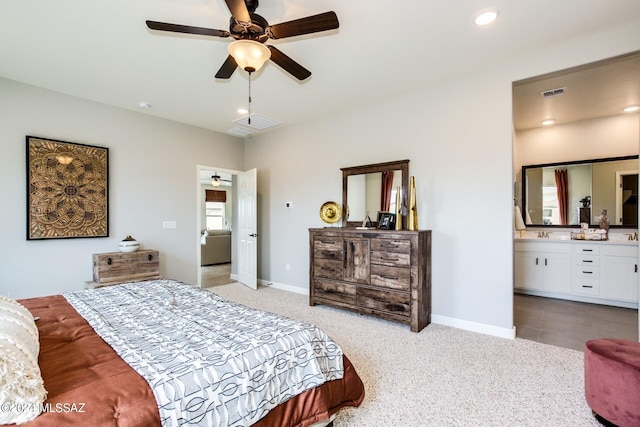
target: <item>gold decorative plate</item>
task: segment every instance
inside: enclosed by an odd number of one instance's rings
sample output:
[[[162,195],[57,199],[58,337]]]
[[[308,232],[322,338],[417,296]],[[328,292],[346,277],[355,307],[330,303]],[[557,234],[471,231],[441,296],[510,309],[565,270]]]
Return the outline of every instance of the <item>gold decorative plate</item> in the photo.
[[[328,201],[323,204],[320,209],[320,216],[322,220],[326,223],[331,224],[338,222],[342,217],[342,211],[341,206],[337,203],[332,201]]]

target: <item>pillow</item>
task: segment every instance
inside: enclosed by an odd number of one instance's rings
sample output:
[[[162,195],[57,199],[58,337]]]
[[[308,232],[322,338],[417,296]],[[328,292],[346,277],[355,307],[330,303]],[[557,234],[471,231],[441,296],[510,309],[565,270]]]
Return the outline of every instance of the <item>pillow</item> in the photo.
[[[39,346],[38,331],[31,313],[23,306],[16,301],[6,297],[0,296],[0,355],[0,402],[4,405],[0,413],[0,424],[22,423],[32,420],[40,414],[46,394],[38,362]]]
[[[37,360],[39,352],[39,337],[38,330],[32,315],[27,309],[16,301],[1,296],[0,301],[0,331],[4,330],[4,325],[10,322],[21,327],[13,330],[20,335],[20,339],[29,350],[31,355]]]

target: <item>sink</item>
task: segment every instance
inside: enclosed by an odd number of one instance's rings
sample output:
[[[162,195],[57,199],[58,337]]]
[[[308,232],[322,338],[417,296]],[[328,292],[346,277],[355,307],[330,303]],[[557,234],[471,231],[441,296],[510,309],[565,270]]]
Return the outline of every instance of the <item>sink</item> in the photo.
[[[570,236],[568,235],[552,235],[550,234],[548,238],[550,239],[557,240],[571,240]]]
[[[568,233],[558,232],[544,232],[544,234],[539,236],[536,232],[536,238],[540,239],[551,240],[570,240],[571,238],[569,234]]]

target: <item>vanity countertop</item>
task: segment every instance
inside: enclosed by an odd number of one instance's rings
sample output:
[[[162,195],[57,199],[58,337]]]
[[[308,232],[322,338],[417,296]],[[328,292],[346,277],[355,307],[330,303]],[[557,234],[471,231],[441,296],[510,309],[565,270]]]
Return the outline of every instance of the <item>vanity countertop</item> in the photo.
[[[548,238],[540,238],[534,233],[525,237],[514,237],[514,242],[523,242],[528,241],[528,242],[563,243],[571,243],[573,242],[583,244],[594,244],[615,245],[636,246],[640,245],[638,241],[628,240],[628,236],[623,234],[619,235],[618,234],[610,235],[610,240],[587,240],[571,239],[569,234],[559,234],[554,236],[552,232]]]

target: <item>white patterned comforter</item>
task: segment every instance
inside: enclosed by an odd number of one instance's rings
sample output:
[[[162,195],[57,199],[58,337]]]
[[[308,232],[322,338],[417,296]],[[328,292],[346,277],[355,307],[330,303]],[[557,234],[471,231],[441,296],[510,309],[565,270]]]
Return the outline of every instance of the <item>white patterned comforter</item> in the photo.
[[[67,293],[63,295],[114,350],[149,383],[157,400],[162,424],[166,426],[188,425],[247,426],[256,422],[277,405],[304,391],[343,376],[342,350],[322,331],[314,326],[226,301],[213,293],[175,281],[157,280]]]

